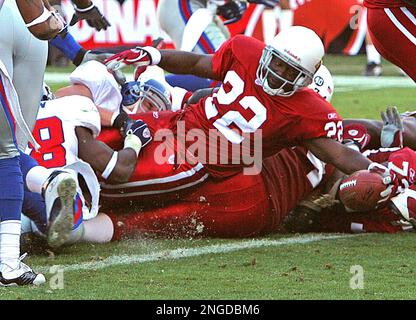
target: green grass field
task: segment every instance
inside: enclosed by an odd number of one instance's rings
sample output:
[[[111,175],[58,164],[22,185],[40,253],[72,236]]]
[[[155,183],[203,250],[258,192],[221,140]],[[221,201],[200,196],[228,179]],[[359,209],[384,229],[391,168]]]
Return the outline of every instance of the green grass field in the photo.
[[[226,240],[220,239],[190,239],[172,240],[141,238],[103,245],[81,244],[65,248],[61,252],[30,256],[27,260],[28,264],[45,273],[48,285],[37,288],[0,288],[0,299],[248,299],[416,299],[416,293],[416,238],[416,234],[398,234],[394,235],[368,234],[358,236],[310,234],[306,235],[272,235],[255,240],[251,239]],[[337,77],[333,104],[343,117],[378,118],[379,112],[389,105],[397,105],[400,111],[416,110],[415,88],[404,78],[357,78],[357,83],[342,75],[357,76],[361,74],[365,61],[363,57],[348,58],[336,56],[326,58],[325,63]],[[352,289],[351,287],[354,265],[363,270],[362,289]],[[395,66],[384,64],[387,76],[398,76]],[[50,266],[59,265],[62,273],[50,273]],[[63,289],[55,289],[58,282],[53,281],[63,278]],[[65,83],[53,83],[55,89]]]

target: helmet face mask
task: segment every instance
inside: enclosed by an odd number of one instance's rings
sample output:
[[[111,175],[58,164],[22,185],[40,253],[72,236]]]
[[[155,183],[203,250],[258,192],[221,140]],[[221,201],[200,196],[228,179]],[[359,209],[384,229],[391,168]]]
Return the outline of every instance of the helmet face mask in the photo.
[[[133,114],[154,111],[162,111],[171,109],[170,94],[166,88],[160,83],[155,80],[146,80],[148,81],[141,82],[135,81],[124,84],[121,89],[122,97],[122,107],[125,112],[129,114]]]
[[[257,78],[259,83],[268,94],[272,95],[285,96],[287,97],[292,95],[300,88],[305,87],[312,82],[313,74],[290,59],[271,46],[266,46],[262,54],[257,72]]]

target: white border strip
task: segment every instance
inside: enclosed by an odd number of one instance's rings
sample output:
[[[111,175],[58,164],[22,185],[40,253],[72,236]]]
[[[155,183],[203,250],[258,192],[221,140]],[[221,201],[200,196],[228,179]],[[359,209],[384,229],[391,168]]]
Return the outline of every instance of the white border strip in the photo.
[[[156,190],[143,191],[135,192],[126,192],[119,194],[106,193],[106,190],[110,190],[103,186],[101,189],[100,197],[105,198],[123,198],[136,196],[147,195],[151,195],[162,194],[180,190],[188,188],[198,184],[204,181],[208,178],[209,174],[207,173],[199,179],[195,181],[191,182],[187,184],[180,185],[176,187],[168,189]]]
[[[60,270],[68,271],[93,270],[102,269],[118,265],[126,265],[144,263],[166,260],[175,260],[211,254],[220,254],[244,250],[250,249],[280,246],[298,244],[303,244],[325,240],[331,240],[355,237],[363,235],[339,234],[317,234],[273,240],[265,239],[243,241],[192,248],[181,248],[138,255],[117,255],[111,256],[101,261],[88,262],[76,264],[60,266]],[[41,267],[34,267],[34,270],[46,273],[50,267],[43,266]]]
[[[177,174],[161,178],[154,179],[142,180],[138,182],[130,182],[122,184],[102,184],[103,188],[108,189],[115,189],[135,187],[145,186],[157,184],[164,184],[180,180],[191,177],[197,173],[205,167],[200,163],[196,163],[198,164],[187,171],[181,172]]]
[[[389,8],[385,8],[384,10],[386,14],[392,22],[402,33],[405,36],[415,45],[416,45],[416,37],[413,36],[400,22],[394,15],[392,12]],[[406,15],[409,17],[407,14]]]

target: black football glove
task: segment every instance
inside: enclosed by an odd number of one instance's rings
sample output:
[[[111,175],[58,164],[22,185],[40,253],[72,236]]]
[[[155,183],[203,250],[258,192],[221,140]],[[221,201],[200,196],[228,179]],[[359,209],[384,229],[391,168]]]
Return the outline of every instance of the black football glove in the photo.
[[[81,20],[86,20],[89,26],[94,28],[98,31],[102,30],[102,29],[106,30],[111,25],[108,21],[95,5],[91,5],[90,7],[84,9],[75,7],[75,13],[72,18],[70,22],[70,26],[72,26]]]
[[[217,14],[225,19],[224,24],[225,25],[227,25],[239,21],[242,17],[247,8],[247,4],[239,1],[232,0],[223,5],[218,7],[217,12]]]
[[[135,121],[127,121],[124,123],[123,130],[125,133],[126,138],[130,135],[134,135],[138,137],[140,139],[141,143],[141,147],[143,147],[147,145],[152,139],[152,137],[149,129],[146,123],[140,119],[139,119]]]
[[[278,3],[279,5],[280,0],[246,0],[250,3],[257,4],[262,4],[266,6],[268,8],[274,8]]]

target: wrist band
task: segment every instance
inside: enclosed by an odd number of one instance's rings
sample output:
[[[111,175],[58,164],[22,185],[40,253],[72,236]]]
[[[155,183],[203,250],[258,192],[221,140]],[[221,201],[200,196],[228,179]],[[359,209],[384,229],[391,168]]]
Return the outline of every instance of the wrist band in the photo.
[[[104,179],[106,179],[110,176],[116,165],[118,156],[118,152],[116,151],[114,151],[112,156],[105,169],[104,170],[101,175]]]
[[[159,50],[155,48],[150,46],[147,46],[142,49],[146,50],[149,54],[150,55],[152,62],[151,60],[151,65],[156,65],[160,63],[161,59],[161,54]]]
[[[91,5],[86,8],[78,8],[78,7],[74,5],[74,9],[78,12],[82,12],[80,13],[86,12],[90,10],[95,6],[93,2]]]
[[[38,17],[29,23],[26,24],[26,28],[27,26],[28,28],[38,24],[42,23],[46,21],[51,17],[52,13],[45,7],[44,6],[44,10],[42,14]]]

